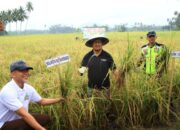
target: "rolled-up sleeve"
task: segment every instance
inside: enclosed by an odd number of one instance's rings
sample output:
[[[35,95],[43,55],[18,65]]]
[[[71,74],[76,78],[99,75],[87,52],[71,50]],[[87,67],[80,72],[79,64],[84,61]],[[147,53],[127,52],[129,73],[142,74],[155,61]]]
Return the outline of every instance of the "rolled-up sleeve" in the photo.
[[[39,102],[42,98],[37,91],[33,88],[32,87],[32,91],[31,102]]]

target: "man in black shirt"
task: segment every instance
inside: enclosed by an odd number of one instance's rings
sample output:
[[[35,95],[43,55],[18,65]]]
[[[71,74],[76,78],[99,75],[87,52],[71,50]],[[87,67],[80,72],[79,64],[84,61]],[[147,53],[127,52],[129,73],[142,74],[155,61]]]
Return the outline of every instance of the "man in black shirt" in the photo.
[[[111,55],[107,52],[102,49],[102,46],[108,43],[109,41],[109,39],[105,37],[95,37],[93,38],[92,38],[86,42],[86,46],[94,48],[91,50],[93,51],[88,52],[84,57],[81,64],[81,68],[79,70],[82,76],[86,69],[87,67],[88,73],[88,96],[91,97],[93,89],[101,90],[105,90],[107,93],[107,95],[110,99],[110,94],[109,90],[110,86],[109,71],[110,68],[114,73],[116,69],[114,62],[114,61]]]

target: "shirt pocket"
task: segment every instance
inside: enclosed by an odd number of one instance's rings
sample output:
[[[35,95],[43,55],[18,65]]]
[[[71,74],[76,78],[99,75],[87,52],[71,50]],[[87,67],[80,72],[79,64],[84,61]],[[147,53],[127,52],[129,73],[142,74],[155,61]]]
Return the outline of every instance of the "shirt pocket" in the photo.
[[[100,61],[102,69],[108,69],[109,67],[110,61],[108,59],[102,58],[101,57]]]

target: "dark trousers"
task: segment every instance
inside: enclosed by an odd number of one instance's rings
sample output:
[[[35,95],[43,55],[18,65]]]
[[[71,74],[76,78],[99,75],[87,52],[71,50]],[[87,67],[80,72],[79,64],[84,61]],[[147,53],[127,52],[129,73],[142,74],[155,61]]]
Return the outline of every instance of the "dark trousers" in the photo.
[[[22,119],[18,119],[16,120],[10,121],[5,123],[0,130],[35,130],[30,126]],[[49,116],[48,116],[44,114],[32,114],[32,115],[40,125],[45,127],[45,125],[46,127],[49,122],[50,124],[50,120]]]

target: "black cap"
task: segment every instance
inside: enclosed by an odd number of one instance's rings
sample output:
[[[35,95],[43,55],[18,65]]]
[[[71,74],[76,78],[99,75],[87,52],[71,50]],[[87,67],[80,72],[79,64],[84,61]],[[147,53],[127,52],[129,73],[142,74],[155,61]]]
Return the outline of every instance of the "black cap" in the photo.
[[[16,70],[23,71],[23,70],[27,70],[31,69],[32,71],[33,68],[29,66],[27,66],[27,65],[24,61],[21,60],[13,62],[10,66],[10,71],[12,72]]]
[[[156,36],[156,32],[155,31],[151,31],[147,33],[147,37],[154,36]]]

